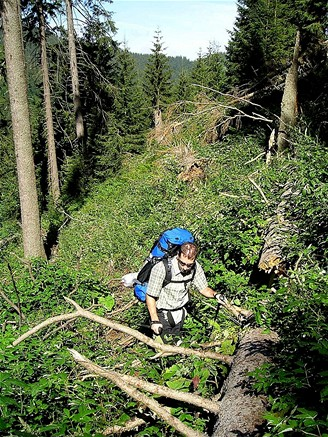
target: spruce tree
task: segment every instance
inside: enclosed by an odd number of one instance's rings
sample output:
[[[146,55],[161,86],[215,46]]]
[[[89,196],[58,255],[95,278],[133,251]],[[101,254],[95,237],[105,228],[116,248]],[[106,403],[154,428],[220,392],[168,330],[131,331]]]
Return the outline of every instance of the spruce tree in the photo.
[[[41,235],[41,230],[34,161],[32,143],[32,138],[28,99],[26,71],[23,42],[20,5],[19,0],[13,1],[4,1],[0,3],[0,10],[3,28],[6,67],[12,124],[13,136],[15,147],[16,163],[19,192],[24,254],[25,258],[44,257],[45,255]]]
[[[164,52],[165,50],[162,34],[160,30],[156,30],[153,43],[152,54],[149,56],[145,71],[144,82],[144,90],[150,102],[154,117],[153,119],[155,127],[161,124],[161,115],[166,104],[169,103],[172,94],[171,87],[171,80],[172,72],[170,67],[168,58]]]
[[[198,94],[200,92],[204,93],[208,96],[214,98],[218,97],[219,93],[217,92],[224,92],[226,84],[226,74],[225,55],[220,51],[219,47],[215,42],[211,42],[205,53],[200,52],[197,59],[194,67],[192,71],[192,78],[194,86],[194,93]]]
[[[207,67],[205,57],[205,55],[200,51],[196,60],[193,68],[191,73],[192,83],[200,87],[206,87],[207,81],[206,74],[207,76]],[[198,93],[200,88],[196,88],[196,93]]]
[[[274,2],[268,2],[264,0],[238,0],[237,17],[227,48],[227,56],[230,82],[235,85],[251,88],[262,87],[272,82],[274,77],[284,73],[290,64],[297,30],[300,30],[301,36],[302,51],[306,50],[306,46],[310,40],[315,41],[318,49],[318,38],[324,39],[324,34],[327,23],[327,2],[319,0],[315,2],[311,0],[278,0]]]
[[[191,102],[192,98],[192,90],[191,77],[190,73],[186,72],[187,71],[182,71],[179,76],[178,81],[174,89],[174,97],[177,103],[177,111],[181,113],[185,112],[189,112],[193,106]]]
[[[133,57],[127,48],[123,48],[118,55],[118,71],[115,83],[116,91],[115,96],[114,107],[115,117],[117,121],[117,126],[119,134],[124,139],[124,151],[136,152],[141,151],[145,143],[145,131],[149,127],[148,114],[142,87],[137,78],[136,66]]]
[[[269,106],[275,113],[279,111],[282,94],[281,92],[285,77],[292,61],[296,33],[300,31],[300,45],[298,102],[302,107],[302,117],[310,117],[314,131],[320,130],[320,136],[325,141],[327,137],[327,125],[325,118],[327,103],[327,72],[328,68],[326,42],[327,37],[328,13],[327,1],[321,0],[278,0],[274,2],[268,2],[264,0],[238,0],[238,13],[233,32],[227,48],[228,74],[230,84],[249,91],[260,91],[264,95],[271,97],[264,103],[263,99],[260,103]],[[260,94],[256,93],[258,99]]]

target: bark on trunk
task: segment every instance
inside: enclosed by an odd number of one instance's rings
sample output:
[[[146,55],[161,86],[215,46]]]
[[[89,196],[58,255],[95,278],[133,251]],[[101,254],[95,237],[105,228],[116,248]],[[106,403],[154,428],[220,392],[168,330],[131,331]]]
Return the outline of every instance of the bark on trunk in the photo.
[[[38,12],[40,29],[41,62],[43,78],[44,98],[46,113],[47,139],[48,151],[48,173],[50,190],[54,204],[57,204],[60,194],[59,181],[57,161],[55,141],[54,134],[53,117],[51,101],[51,97],[48,65],[46,49],[46,42],[45,21],[42,3],[43,2],[39,0],[37,4],[38,8]]]
[[[67,25],[68,29],[68,40],[70,60],[70,64],[72,84],[73,98],[75,115],[76,129],[76,133],[78,141],[84,141],[85,137],[84,124],[82,112],[82,107],[79,88],[79,81],[77,64],[77,60],[74,27],[72,7],[72,0],[66,0]]]
[[[226,381],[223,397],[220,403],[220,413],[214,429],[213,437],[262,436],[261,429],[264,423],[263,415],[266,411],[267,401],[264,395],[259,395],[252,389],[252,380],[248,373],[258,368],[263,364],[269,362],[273,353],[272,349],[278,341],[278,336],[273,331],[266,335],[261,328],[257,328],[250,331],[242,338],[233,361],[229,375]]]
[[[292,63],[287,74],[285,84],[283,96],[282,98],[280,122],[277,140],[278,153],[282,152],[289,146],[288,137],[289,129],[295,125],[297,116],[297,93],[298,71],[298,61],[300,49],[300,33],[298,30],[296,38]]]
[[[41,238],[41,232],[39,211],[32,144],[29,112],[27,92],[27,85],[20,13],[20,2],[17,0],[6,0],[1,3],[1,11],[4,36],[4,43],[8,85],[16,159],[22,226],[24,253],[25,258],[40,257],[46,256],[44,250]]]
[[[285,271],[285,262],[283,258],[283,250],[287,240],[295,230],[294,225],[286,219],[286,212],[290,207],[290,203],[292,196],[297,196],[298,192],[294,187],[294,183],[287,183],[284,188],[282,199],[277,207],[276,214],[270,221],[266,234],[262,251],[258,265],[259,269],[264,271],[267,273],[279,273],[283,274]]]
[[[162,113],[161,109],[157,108],[154,111],[154,125],[155,137],[157,141],[161,141],[163,134],[163,124]]]

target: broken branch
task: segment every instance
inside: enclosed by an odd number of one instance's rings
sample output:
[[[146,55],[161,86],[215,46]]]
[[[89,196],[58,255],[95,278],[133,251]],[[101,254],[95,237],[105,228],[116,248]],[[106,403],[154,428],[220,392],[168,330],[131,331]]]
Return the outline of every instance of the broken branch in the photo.
[[[93,363],[75,350],[69,349],[69,351],[72,355],[75,361],[87,369],[92,371],[110,380],[118,386],[122,390],[138,402],[140,402],[153,411],[159,417],[183,435],[190,437],[204,437],[204,434],[194,430],[183,423],[168,412],[155,400],[147,396],[126,382],[118,373],[102,369],[101,367]]]
[[[3,299],[17,312],[22,320],[25,320],[26,318],[24,314],[23,314],[18,306],[12,302],[2,290],[0,290],[0,294]]]
[[[139,389],[144,390],[150,393],[173,399],[193,405],[217,414],[219,411],[219,407],[217,403],[195,394],[192,394],[171,389],[168,387],[164,387],[157,384],[151,383],[136,377],[128,375],[124,375],[112,370],[102,368],[101,366],[97,365],[85,357],[74,350],[70,350],[74,359],[82,365],[88,370],[95,374],[103,377],[112,381],[119,377],[128,384]]]
[[[27,338],[50,324],[65,320],[71,320],[77,317],[84,317],[95,322],[132,336],[138,340],[146,344],[154,349],[177,354],[197,356],[203,358],[209,358],[219,360],[229,365],[232,363],[232,357],[215,352],[209,351],[203,351],[158,343],[136,330],[112,321],[111,320],[97,315],[79,306],[76,302],[69,298],[65,297],[65,300],[71,304],[76,308],[75,312],[49,318],[25,333],[13,342],[13,346],[15,346]]]
[[[257,188],[260,193],[266,204],[270,203],[269,202],[266,197],[262,190],[256,182],[250,177],[248,177],[248,178],[253,185]]]

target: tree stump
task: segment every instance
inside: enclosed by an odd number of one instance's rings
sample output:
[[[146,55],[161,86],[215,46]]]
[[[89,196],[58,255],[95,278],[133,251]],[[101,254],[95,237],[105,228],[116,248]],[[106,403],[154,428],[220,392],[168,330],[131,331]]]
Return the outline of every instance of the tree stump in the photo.
[[[266,397],[255,392],[252,386],[252,379],[248,374],[261,366],[262,364],[270,362],[273,355],[273,350],[275,345],[278,341],[278,336],[275,332],[265,333],[259,328],[249,330],[242,338],[232,363],[231,369],[225,384],[224,392],[220,405],[220,411],[218,419],[215,425],[212,437],[232,437],[243,436],[254,437],[262,435],[261,428],[264,423],[263,415],[266,411],[267,403]]]

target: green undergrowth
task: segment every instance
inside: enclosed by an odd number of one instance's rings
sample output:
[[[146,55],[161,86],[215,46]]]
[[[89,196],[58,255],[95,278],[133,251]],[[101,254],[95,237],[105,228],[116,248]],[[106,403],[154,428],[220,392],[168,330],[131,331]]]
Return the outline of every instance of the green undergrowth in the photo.
[[[269,167],[265,162],[262,135],[234,133],[216,144],[204,145],[195,134],[184,139],[190,148],[181,155],[181,137],[174,138],[169,146],[152,145],[148,152],[139,156],[127,156],[120,173],[94,188],[79,211],[66,211],[66,220],[60,231],[59,242],[51,262],[35,260],[29,264],[23,263],[13,250],[1,252],[2,293],[19,308],[25,319],[4,299],[0,300],[2,331],[0,364],[1,368],[0,429],[5,435],[46,436],[98,436],[108,425],[121,425],[136,415],[144,417],[147,424],[133,435],[176,436],[174,431],[107,380],[94,377],[74,363],[68,349],[75,349],[99,365],[180,390],[209,397],[219,393],[228,371],[227,366],[217,361],[175,356],[152,359],[155,352],[139,342],[125,343],[125,337],[85,318],[49,325],[14,348],[9,346],[14,339],[45,319],[74,311],[66,296],[94,313],[149,334],[146,306],[134,300],[133,291],[122,286],[120,282],[122,275],[139,269],[154,240],[163,229],[176,226],[186,227],[194,233],[201,250],[199,258],[212,288],[225,294],[230,300],[254,311],[256,326],[277,331],[281,339],[272,364],[254,372],[254,389],[267,395],[270,401],[266,435],[309,435],[324,436],[326,431],[327,391],[327,280],[325,260],[327,256],[327,151],[309,137],[295,132],[295,155],[273,160]],[[192,292],[192,301],[182,340],[184,346],[199,348],[213,342],[213,349],[224,354],[233,355],[242,330],[209,300]],[[286,273],[268,286],[269,277],[258,271],[257,264],[263,245],[265,231],[290,181],[294,183],[296,192],[286,212],[294,230],[285,244]],[[213,415],[182,403],[158,399],[172,407],[171,412],[193,428],[210,434],[214,421]],[[187,183],[178,178],[189,152],[189,158],[201,162],[205,172],[205,178]]]

